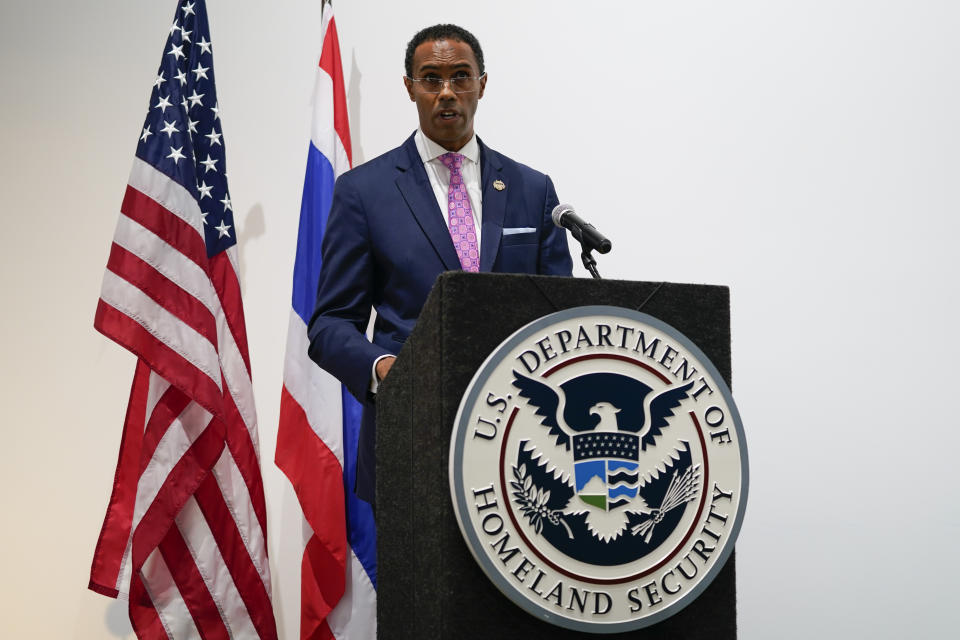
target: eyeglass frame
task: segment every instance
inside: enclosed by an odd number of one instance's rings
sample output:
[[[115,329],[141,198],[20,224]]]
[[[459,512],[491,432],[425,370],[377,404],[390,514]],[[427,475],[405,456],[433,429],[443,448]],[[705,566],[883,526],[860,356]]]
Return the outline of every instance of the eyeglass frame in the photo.
[[[444,87],[448,85],[453,93],[460,94],[471,93],[479,90],[479,85],[469,90],[459,91],[455,88],[454,81],[468,80],[479,81],[488,75],[484,72],[479,76],[474,77],[470,76],[464,76],[448,78],[431,78],[427,77],[421,78],[414,78],[409,76],[405,76],[406,79],[415,83],[423,83],[428,82],[433,83],[440,82],[439,90],[434,91],[428,90],[424,84],[419,84],[422,92],[433,95],[437,95],[442,93]]]

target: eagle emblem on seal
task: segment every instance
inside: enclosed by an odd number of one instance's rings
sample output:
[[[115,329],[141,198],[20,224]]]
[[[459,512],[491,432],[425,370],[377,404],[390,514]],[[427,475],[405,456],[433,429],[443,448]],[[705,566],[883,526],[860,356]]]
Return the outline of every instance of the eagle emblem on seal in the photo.
[[[513,384],[548,432],[554,450],[542,451],[530,440],[521,440],[512,472],[512,499],[533,530],[570,557],[595,564],[612,565],[630,562],[654,550],[677,526],[688,503],[699,497],[701,491],[699,465],[693,465],[689,442],[668,435],[672,417],[688,396],[693,383],[672,385],[656,393],[648,384],[624,374],[600,372],[577,376],[555,386],[513,371]]]

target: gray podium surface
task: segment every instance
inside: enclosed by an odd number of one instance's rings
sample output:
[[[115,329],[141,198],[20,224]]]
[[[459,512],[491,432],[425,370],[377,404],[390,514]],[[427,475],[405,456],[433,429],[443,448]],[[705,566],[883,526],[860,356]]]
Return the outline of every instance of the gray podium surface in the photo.
[[[556,639],[581,638],[587,635],[540,621],[510,602],[485,576],[469,552],[456,522],[449,492],[448,468],[450,435],[462,395],[481,363],[508,335],[537,318],[565,308],[601,304],[637,309],[673,326],[700,347],[729,385],[731,381],[729,314],[729,289],[721,286],[580,279],[539,276],[450,272],[437,279],[417,324],[377,397],[378,638],[439,638]],[[653,639],[736,638],[735,559],[733,554],[703,595],[669,619],[640,630],[595,637]]]

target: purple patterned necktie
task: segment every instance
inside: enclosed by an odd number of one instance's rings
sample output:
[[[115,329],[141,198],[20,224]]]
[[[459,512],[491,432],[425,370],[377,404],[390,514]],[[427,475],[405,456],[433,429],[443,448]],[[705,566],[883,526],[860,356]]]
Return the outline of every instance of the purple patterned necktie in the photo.
[[[473,272],[479,272],[479,253],[472,209],[463,179],[461,169],[464,156],[458,153],[450,153],[440,155],[440,160],[450,171],[450,180],[448,192],[448,210],[449,230],[463,270]]]

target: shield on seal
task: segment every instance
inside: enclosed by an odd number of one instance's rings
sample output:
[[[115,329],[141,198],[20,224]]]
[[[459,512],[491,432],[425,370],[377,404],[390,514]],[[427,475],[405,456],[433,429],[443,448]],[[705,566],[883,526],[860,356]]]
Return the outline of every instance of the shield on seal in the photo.
[[[574,435],[572,439],[577,496],[587,505],[606,511],[610,511],[629,504],[637,495],[639,478],[638,466],[639,437],[633,433],[615,432],[591,432]]]

